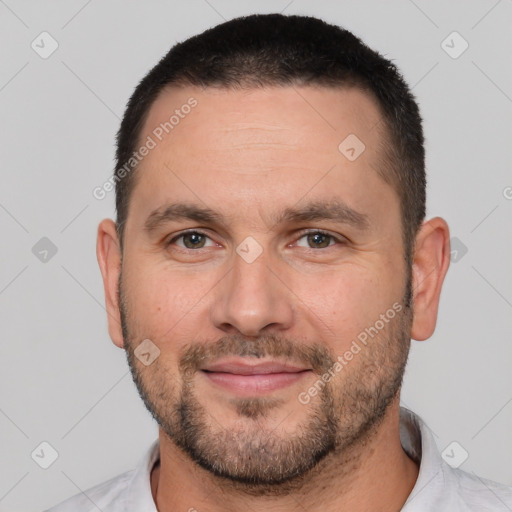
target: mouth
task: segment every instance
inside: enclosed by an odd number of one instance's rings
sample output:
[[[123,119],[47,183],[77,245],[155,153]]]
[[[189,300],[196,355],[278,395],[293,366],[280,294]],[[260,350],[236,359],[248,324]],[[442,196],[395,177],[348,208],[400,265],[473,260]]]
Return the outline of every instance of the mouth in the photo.
[[[201,373],[207,378],[210,383],[239,395],[247,395],[263,394],[287,387],[299,381],[312,371],[310,368],[296,366],[276,361],[259,362],[251,364],[250,360],[236,358],[215,363],[201,368]]]

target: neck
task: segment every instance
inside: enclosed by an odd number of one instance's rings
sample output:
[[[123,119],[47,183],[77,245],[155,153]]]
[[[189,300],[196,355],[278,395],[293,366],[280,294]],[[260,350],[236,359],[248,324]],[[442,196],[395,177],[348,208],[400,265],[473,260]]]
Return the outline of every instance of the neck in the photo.
[[[356,512],[378,510],[383,512],[400,510],[413,488],[418,475],[418,465],[407,456],[400,443],[399,432],[399,403],[397,399],[388,409],[384,418],[375,431],[363,443],[355,444],[346,450],[328,455],[296,485],[292,485],[287,493],[278,488],[276,493],[257,496],[255,492],[216,476],[200,467],[178,448],[174,444],[163,431],[159,432],[161,464],[152,471],[151,482],[153,497],[159,512],[169,512],[173,510],[208,510],[212,512],[233,512],[247,508],[256,512],[262,512],[271,509],[276,512],[295,510],[298,503],[308,512],[349,510]]]

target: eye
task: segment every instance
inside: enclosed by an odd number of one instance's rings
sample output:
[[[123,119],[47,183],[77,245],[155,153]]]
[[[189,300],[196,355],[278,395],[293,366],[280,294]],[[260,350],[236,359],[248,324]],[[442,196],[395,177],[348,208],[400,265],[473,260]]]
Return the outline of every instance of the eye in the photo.
[[[195,249],[201,249],[205,247],[206,240],[211,240],[206,234],[200,231],[190,231],[186,232],[183,232],[170,240],[167,245],[171,245],[175,243],[179,240],[183,240],[182,244],[177,243],[176,245],[181,248],[194,250]]]
[[[187,250],[196,250],[214,246],[216,245],[206,233],[196,230],[191,230],[179,234],[171,239],[166,245],[169,246],[174,244],[178,247]],[[307,246],[302,245],[302,247],[315,250],[319,249],[323,249],[343,242],[343,238],[335,236],[327,232],[320,230],[310,230],[302,234],[297,240],[296,245],[301,246],[298,241],[306,239]],[[209,239],[211,245],[205,245]]]
[[[305,239],[309,249],[322,249],[336,244],[330,242],[335,242],[342,243],[342,239],[335,236],[327,232],[320,230],[316,230],[303,233],[298,240]]]

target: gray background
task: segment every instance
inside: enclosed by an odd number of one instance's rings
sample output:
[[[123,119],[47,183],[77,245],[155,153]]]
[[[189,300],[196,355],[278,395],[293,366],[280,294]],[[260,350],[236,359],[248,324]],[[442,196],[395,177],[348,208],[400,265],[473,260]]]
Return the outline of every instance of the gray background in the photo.
[[[417,96],[425,121],[429,177],[428,216],[441,215],[448,221],[457,251],[442,293],[437,331],[429,341],[413,343],[403,391],[403,404],[418,412],[432,429],[441,452],[454,440],[470,455],[460,468],[488,478],[512,485],[512,374],[510,370],[512,354],[512,235],[511,110],[512,0],[452,1],[262,1],[190,0],[186,2],[140,1],[0,1],[0,90],[1,150],[0,226],[2,234],[0,276],[1,351],[0,394],[0,511],[37,511],[135,466],[157,434],[157,428],[143,406],[128,373],[123,352],[113,346],[108,336],[102,284],[95,254],[95,238],[98,221],[113,214],[113,192],[100,202],[91,191],[107,179],[113,170],[114,137],[127,100],[137,82],[174,43],[218,23],[243,14],[279,11],[315,15],[350,29],[398,65]],[[30,454],[45,440],[60,454],[46,471],[33,461]],[[458,59],[447,54],[441,44],[455,30],[470,46]],[[44,263],[31,250],[45,236],[58,248]],[[51,42],[38,36],[45,30],[58,42],[58,49],[45,60],[31,48],[32,41],[48,50]],[[446,42],[456,54],[464,42],[452,36]]]

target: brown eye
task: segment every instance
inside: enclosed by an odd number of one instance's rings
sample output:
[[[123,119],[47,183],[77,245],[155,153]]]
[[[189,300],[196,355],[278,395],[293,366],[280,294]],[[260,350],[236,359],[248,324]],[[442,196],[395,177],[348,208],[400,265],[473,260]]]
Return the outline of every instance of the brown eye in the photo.
[[[323,249],[336,244],[331,242],[341,242],[341,240],[326,232],[315,230],[317,231],[310,231],[303,234],[298,240],[306,239],[308,249]],[[305,247],[302,244],[301,247]]]
[[[190,249],[201,248],[204,246],[205,241],[205,237],[202,235],[198,233],[192,232],[194,233],[188,233],[182,236],[183,241],[185,246]]]
[[[180,248],[195,250],[193,249],[201,249],[206,247],[206,243],[209,238],[206,234],[198,231],[188,231],[180,234],[169,241],[168,245],[176,244]],[[181,239],[182,243],[176,243]]]
[[[313,246],[311,247],[314,248],[321,248],[328,247],[332,238],[330,235],[328,235],[321,233],[312,233],[314,234],[309,234],[307,235],[308,243]]]

